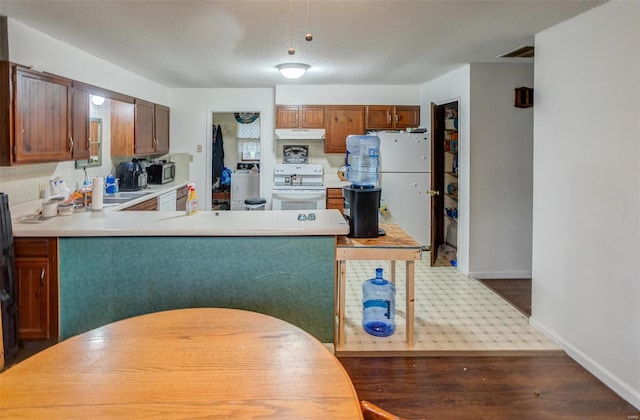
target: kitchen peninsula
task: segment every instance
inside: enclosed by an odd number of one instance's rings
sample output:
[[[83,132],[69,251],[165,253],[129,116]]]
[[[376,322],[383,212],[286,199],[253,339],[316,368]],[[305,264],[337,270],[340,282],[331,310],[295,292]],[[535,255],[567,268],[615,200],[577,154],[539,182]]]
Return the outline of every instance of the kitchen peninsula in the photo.
[[[279,211],[227,212],[205,211],[189,216],[182,212],[124,212],[112,211],[90,212],[55,217],[41,223],[13,223],[14,236],[26,238],[58,238],[59,303],[59,338],[64,339],[117,320],[156,311],[193,307],[222,307],[251,310],[277,317],[300,327],[325,343],[333,342],[334,334],[335,249],[337,236],[348,234],[348,225],[338,210],[316,210],[316,220],[297,221],[298,211]]]

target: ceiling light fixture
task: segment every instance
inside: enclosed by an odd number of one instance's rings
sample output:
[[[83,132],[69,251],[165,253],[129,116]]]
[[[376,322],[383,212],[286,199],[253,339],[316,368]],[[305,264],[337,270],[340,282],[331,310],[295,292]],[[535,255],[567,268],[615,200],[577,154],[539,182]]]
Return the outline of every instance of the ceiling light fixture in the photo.
[[[288,79],[297,79],[303,76],[310,67],[309,65],[301,63],[286,63],[275,66],[283,76]]]
[[[105,99],[104,97],[99,96],[95,95],[91,95],[91,101],[94,105],[99,106],[100,106],[104,103]]]

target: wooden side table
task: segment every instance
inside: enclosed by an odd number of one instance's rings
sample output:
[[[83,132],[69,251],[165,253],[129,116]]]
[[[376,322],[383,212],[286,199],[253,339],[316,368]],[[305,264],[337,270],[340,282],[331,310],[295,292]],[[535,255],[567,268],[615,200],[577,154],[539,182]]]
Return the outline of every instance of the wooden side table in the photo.
[[[414,342],[414,261],[420,259],[422,250],[419,244],[397,225],[389,224],[381,224],[380,227],[386,231],[386,235],[375,238],[351,238],[344,236],[338,236],[336,250],[337,273],[335,315],[336,321],[335,336],[336,350],[341,350],[345,343],[345,301],[346,279],[346,262],[350,260],[386,260],[391,262],[391,282],[395,284],[395,261],[406,261],[406,342],[409,348],[414,348]]]

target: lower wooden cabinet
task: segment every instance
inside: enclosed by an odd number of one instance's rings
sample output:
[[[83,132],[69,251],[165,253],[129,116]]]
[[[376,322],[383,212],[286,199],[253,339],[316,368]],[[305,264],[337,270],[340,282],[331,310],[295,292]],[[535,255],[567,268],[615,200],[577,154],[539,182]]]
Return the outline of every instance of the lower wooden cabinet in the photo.
[[[157,201],[159,200],[155,197],[139,203],[126,208],[122,209],[122,211],[154,211],[158,210],[158,204]]]
[[[57,238],[15,238],[14,242],[15,258],[15,265],[17,277],[18,295],[19,340],[57,340],[58,336],[58,261]]]
[[[176,194],[176,210],[179,211],[186,211],[186,204],[188,193],[188,186],[183,186],[185,187],[178,188]]]
[[[343,204],[344,206],[342,190],[341,188],[327,188],[327,192],[326,207],[328,209],[336,209],[343,213],[344,211]]]

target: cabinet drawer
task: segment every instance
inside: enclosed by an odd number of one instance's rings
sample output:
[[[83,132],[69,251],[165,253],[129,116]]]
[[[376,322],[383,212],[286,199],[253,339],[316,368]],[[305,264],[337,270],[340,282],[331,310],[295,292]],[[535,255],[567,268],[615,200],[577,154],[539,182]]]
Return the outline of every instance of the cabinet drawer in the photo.
[[[50,241],[53,241],[48,238],[15,238],[14,243],[14,247],[15,255],[21,257],[47,257],[49,254]]]
[[[340,199],[340,201],[343,197],[341,188],[328,188],[327,191],[327,198],[330,199]]]

